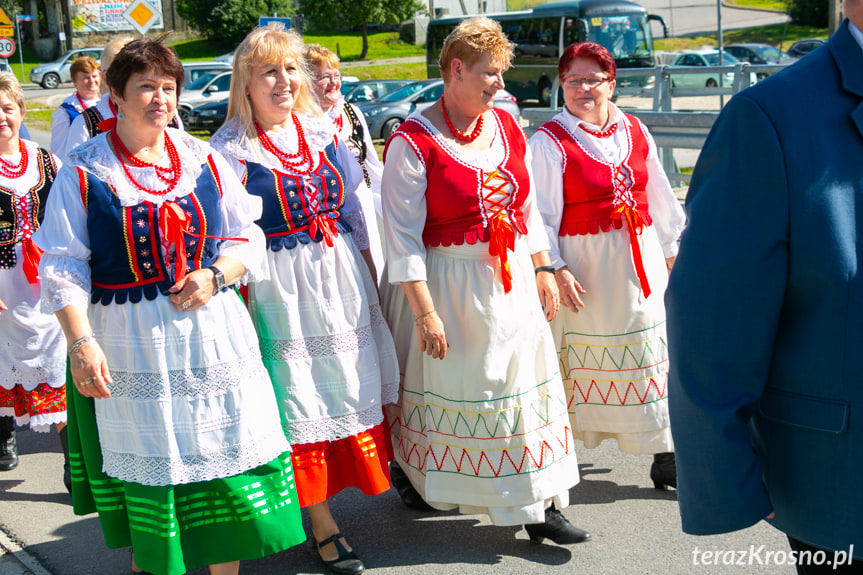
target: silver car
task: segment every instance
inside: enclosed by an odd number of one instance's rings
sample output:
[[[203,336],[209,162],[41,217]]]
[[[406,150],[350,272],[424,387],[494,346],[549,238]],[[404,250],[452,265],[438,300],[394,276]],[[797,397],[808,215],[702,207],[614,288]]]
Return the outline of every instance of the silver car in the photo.
[[[99,61],[103,51],[103,47],[91,47],[73,50],[67,53],[58,60],[44,64],[41,64],[32,69],[29,76],[29,80],[34,83],[39,84],[44,88],[49,89],[57,88],[62,82],[71,82],[70,68],[73,62],[78,58],[84,56],[90,57]]]
[[[221,101],[229,97],[232,72],[211,72],[201,75],[194,82],[183,88],[178,104],[178,109],[181,119],[185,122],[190,111],[196,107],[208,103]]]

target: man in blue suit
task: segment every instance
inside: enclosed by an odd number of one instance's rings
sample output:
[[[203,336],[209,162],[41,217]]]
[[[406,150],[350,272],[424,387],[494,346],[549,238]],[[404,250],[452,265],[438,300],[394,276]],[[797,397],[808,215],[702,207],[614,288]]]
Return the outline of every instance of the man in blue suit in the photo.
[[[719,116],[695,168],[686,204],[689,220],[666,294],[670,359],[669,404],[677,462],[680,512],[684,531],[702,536],[746,528],[765,518],[788,535],[794,551],[837,551],[837,558],[852,556],[857,560],[845,568],[863,570],[863,378],[863,32],[863,0],[845,0],[846,19],[826,45],[785,70],[734,97]],[[805,566],[798,565],[798,573],[814,573]]]

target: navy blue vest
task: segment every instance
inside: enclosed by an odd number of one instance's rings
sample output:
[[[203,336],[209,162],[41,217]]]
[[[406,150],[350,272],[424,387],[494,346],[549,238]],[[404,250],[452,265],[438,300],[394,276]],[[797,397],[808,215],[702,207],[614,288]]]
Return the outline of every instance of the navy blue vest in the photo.
[[[81,113],[73,104],[65,103],[61,103],[60,107],[64,109],[69,116],[70,124],[74,121],[74,119],[78,117]]]
[[[308,182],[304,184],[302,176],[286,173],[280,170],[272,170],[254,162],[247,162],[246,187],[249,193],[261,197],[263,201],[263,216],[256,222],[266,234],[268,250],[277,251],[283,248],[292,249],[299,243],[319,242],[323,240],[324,235],[319,229],[314,238],[310,237],[309,230],[312,220],[318,217],[330,220],[340,233],[350,233],[350,225],[340,220],[340,211],[344,202],[345,188],[344,169],[339,163],[334,144],[330,144],[321,154],[319,166],[307,176]],[[324,190],[323,201],[317,202],[319,190]]]
[[[91,303],[101,302],[104,306],[110,303],[140,302],[144,298],[154,300],[159,294],[168,295],[168,289],[175,283],[173,269],[166,261],[165,250],[161,240],[158,205],[146,201],[136,205],[123,207],[109,185],[78,168],[82,198],[88,214],[87,220],[91,249]],[[221,185],[211,158],[208,158],[197,181],[195,190],[188,195],[176,198],[175,202],[192,218],[189,233],[202,236],[186,235],[187,273],[213,264],[219,256],[218,248],[221,241],[203,236],[223,236],[223,223],[220,209]]]

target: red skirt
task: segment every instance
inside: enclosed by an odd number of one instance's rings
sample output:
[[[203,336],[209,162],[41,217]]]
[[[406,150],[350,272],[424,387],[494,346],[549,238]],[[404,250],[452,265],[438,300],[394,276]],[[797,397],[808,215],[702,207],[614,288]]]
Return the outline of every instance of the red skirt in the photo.
[[[300,506],[305,507],[323,502],[344,489],[354,487],[361,489],[365,495],[375,495],[390,489],[390,481],[388,463],[393,457],[392,445],[388,428],[385,421],[377,426],[353,436],[332,442],[321,442],[292,445],[292,462],[297,488]]]
[[[26,423],[31,417],[48,414],[61,413],[66,412],[66,400],[65,385],[54,389],[46,383],[40,383],[31,391],[26,391],[21,385],[15,385],[11,390],[0,387],[0,411],[5,415],[14,415],[20,424]]]

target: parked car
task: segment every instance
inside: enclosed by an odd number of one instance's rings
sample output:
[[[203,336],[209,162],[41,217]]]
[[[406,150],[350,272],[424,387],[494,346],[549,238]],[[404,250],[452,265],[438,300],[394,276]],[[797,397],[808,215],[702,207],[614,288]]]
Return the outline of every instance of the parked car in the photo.
[[[39,84],[46,89],[52,89],[57,88],[62,82],[71,82],[70,68],[73,62],[80,57],[87,56],[99,61],[104,48],[99,47],[93,47],[91,48],[83,48],[70,51],[59,59],[49,63],[41,64],[33,68],[29,75],[29,80],[34,83]]]
[[[177,108],[181,118],[185,122],[187,116],[194,107],[207,103],[219,101],[229,98],[232,72],[210,72],[202,75],[196,80],[182,90],[180,96]]]
[[[222,101],[203,104],[192,109],[188,114],[184,120],[184,127],[188,130],[206,130],[212,133],[216,131],[224,122],[227,116],[228,100],[222,100]]]
[[[0,72],[7,72],[11,73],[13,72],[8,62],[7,58],[0,58]]]
[[[420,111],[432,105],[441,97],[444,85],[442,80],[437,79],[418,82],[410,84],[371,103],[357,105],[366,118],[373,139],[388,139],[408,116],[415,111]],[[516,118],[520,120],[520,112],[515,99],[510,93],[500,89],[495,96],[494,106],[512,113]]]
[[[382,97],[414,82],[411,80],[372,80],[368,81],[352,82],[342,84],[341,92],[347,102],[356,104],[365,103]]]
[[[806,39],[802,39],[797,41],[792,44],[787,53],[793,58],[799,58],[808,54],[824,44],[827,40],[816,38],[808,38]]]
[[[784,65],[788,65],[796,61],[785,52],[767,44],[753,43],[726,45],[724,49],[740,60],[755,65],[764,65],[769,64]],[[759,80],[763,79],[771,74],[765,72],[761,72],[757,74]]]
[[[713,49],[700,50],[681,52],[673,61],[672,66],[705,67],[719,66],[719,50]],[[672,84],[676,87],[715,87],[719,85],[719,72],[714,72],[702,73],[672,74]],[[735,65],[741,62],[727,51],[722,51],[723,66]],[[734,81],[734,72],[725,72],[722,76],[722,84],[726,87],[732,86]],[[757,83],[757,77],[755,73],[750,73],[750,85]]]
[[[195,62],[183,63],[184,73],[183,92],[187,89],[201,76],[210,73],[228,72],[232,70],[231,64],[224,62],[205,61],[201,62]]]
[[[213,61],[218,62],[224,62],[229,64],[233,63],[234,52],[233,50],[229,52],[221,55],[213,59]]]

